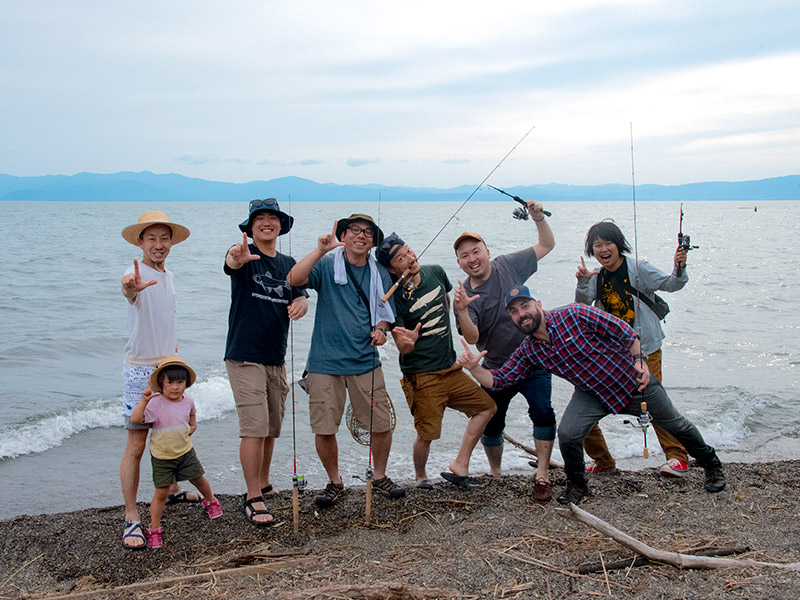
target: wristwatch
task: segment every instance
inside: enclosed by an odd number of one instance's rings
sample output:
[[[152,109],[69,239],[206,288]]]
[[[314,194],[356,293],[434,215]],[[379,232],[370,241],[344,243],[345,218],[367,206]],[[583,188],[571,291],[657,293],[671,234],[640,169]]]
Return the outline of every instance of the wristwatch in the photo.
[[[640,359],[644,361],[645,362],[647,362],[648,358],[649,357],[645,354],[641,353],[637,354],[632,356],[633,359]]]
[[[376,327],[376,330],[378,330],[382,332],[385,336],[388,334],[388,329],[386,329],[382,327]]]

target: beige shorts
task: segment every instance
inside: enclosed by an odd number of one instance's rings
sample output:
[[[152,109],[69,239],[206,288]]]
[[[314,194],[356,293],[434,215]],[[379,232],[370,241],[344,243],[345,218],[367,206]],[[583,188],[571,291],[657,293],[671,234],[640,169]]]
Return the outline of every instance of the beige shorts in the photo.
[[[226,360],[225,363],[239,418],[239,436],[258,438],[271,437],[276,438],[280,437],[285,408],[285,400],[289,390],[286,377],[285,366],[273,366],[257,363]]]
[[[388,432],[391,428],[389,400],[382,371],[379,366],[375,371],[356,376],[348,375],[331,375],[308,373],[307,380],[310,418],[312,433],[320,435],[333,435],[337,433],[344,411],[348,393],[357,425],[366,430],[370,430],[370,415],[371,409],[370,392],[373,387],[373,372],[374,374],[374,404],[372,408],[372,431],[376,433]]]

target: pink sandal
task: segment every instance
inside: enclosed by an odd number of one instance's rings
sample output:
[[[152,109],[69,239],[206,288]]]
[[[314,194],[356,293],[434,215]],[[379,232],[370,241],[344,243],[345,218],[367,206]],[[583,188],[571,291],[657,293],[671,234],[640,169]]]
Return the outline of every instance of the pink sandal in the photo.
[[[223,513],[220,502],[216,499],[209,501],[203,501],[203,504],[208,513],[210,519],[214,519],[220,517]]]
[[[148,545],[152,548],[162,548],[162,541],[163,527],[158,527],[160,528],[154,529],[148,528],[147,532],[148,534]]]

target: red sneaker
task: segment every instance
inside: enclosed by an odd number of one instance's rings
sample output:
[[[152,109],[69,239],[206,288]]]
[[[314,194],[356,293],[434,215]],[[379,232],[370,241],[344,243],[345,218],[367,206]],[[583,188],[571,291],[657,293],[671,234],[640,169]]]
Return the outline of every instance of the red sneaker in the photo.
[[[213,519],[222,516],[223,513],[220,502],[216,499],[211,501],[203,501],[203,504],[210,518]]]
[[[162,548],[162,541],[163,527],[158,527],[160,528],[154,529],[148,528],[147,532],[148,534],[148,544],[150,548]]]
[[[682,460],[673,458],[668,460],[665,464],[660,467],[659,472],[662,476],[669,477],[683,477],[687,475],[688,471],[688,464]]]

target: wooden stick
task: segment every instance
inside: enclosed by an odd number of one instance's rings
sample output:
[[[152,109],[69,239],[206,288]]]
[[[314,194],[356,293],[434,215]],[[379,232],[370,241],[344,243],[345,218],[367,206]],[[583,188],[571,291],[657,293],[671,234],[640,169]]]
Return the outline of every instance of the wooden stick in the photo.
[[[410,274],[410,268],[407,268],[387,292],[381,300],[384,304],[388,301],[395,292],[399,286],[404,285],[407,278]]]
[[[295,480],[292,490],[293,521],[293,532],[296,537],[299,533],[299,492],[296,480]]]
[[[682,568],[709,569],[724,568],[769,567],[800,571],[800,562],[787,564],[737,559],[717,558],[706,556],[697,556],[659,550],[648,545],[617,529],[605,521],[579,508],[575,504],[570,504],[567,509],[559,508],[555,509],[559,515],[565,518],[579,521],[607,535],[622,545],[629,548],[650,560],[668,564]]]
[[[508,434],[504,432],[503,435],[504,439],[513,445],[521,449],[532,456],[537,457],[535,449],[520,442],[516,440]],[[555,468],[563,468],[562,464],[552,459],[551,458],[549,465]]]
[[[372,494],[372,478],[369,478],[366,483],[366,525],[371,525],[371,516]]]

